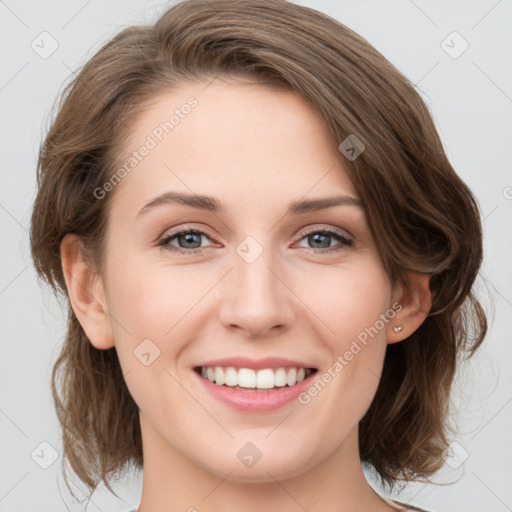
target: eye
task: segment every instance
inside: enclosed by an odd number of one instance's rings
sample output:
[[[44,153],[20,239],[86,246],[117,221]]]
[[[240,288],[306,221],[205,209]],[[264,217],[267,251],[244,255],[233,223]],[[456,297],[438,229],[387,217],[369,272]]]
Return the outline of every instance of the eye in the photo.
[[[305,246],[314,252],[324,253],[342,250],[348,246],[353,246],[355,242],[343,232],[325,228],[314,228],[303,233],[300,241],[305,240],[311,246]],[[186,228],[164,236],[157,245],[169,250],[180,253],[189,255],[201,252],[206,246],[202,244],[203,237],[211,241],[211,236],[203,231],[196,229]],[[333,246],[330,244],[333,240],[339,243]],[[301,247],[305,247],[304,245],[298,245]]]
[[[170,250],[190,254],[200,252],[202,247],[202,237],[210,238],[206,233],[200,230],[187,228],[183,230],[178,231],[165,236],[163,239],[158,242],[158,246],[162,246]],[[176,242],[178,244],[173,244],[172,242]]]
[[[310,249],[311,249],[315,252],[323,253],[342,250],[348,246],[353,246],[354,244],[353,240],[343,233],[343,232],[325,228],[317,229],[319,228],[313,228],[306,232],[300,240],[306,240],[306,243],[311,244],[311,246],[305,246]],[[330,245],[333,239],[339,242],[339,244],[335,246]]]

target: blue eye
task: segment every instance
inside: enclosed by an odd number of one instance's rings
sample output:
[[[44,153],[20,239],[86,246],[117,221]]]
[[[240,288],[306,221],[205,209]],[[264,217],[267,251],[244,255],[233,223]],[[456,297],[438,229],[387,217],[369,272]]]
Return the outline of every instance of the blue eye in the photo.
[[[305,234],[301,240],[307,239],[307,242],[314,245],[311,247],[306,247],[314,250],[314,252],[328,252],[340,250],[348,246],[352,246],[353,242],[349,237],[337,231],[323,228],[324,229],[314,229]],[[339,244],[335,246],[330,246],[330,241],[333,239],[337,240]]]
[[[157,244],[160,246],[164,246],[169,249],[184,253],[193,253],[200,252],[201,242],[201,237],[204,236],[209,238],[203,231],[188,229],[186,230],[179,231],[165,237]],[[178,242],[178,247],[170,243],[175,240]]]
[[[312,247],[306,247],[316,253],[324,253],[341,250],[348,246],[353,246],[355,242],[342,232],[340,232],[324,228],[322,229],[313,229],[303,235],[299,241],[306,240],[308,244],[312,244]],[[202,243],[201,237],[204,237],[210,240],[209,235],[202,230],[188,229],[175,232],[166,236],[159,241],[157,245],[164,247],[169,250],[185,254],[194,254],[200,252],[205,247]],[[332,239],[340,243],[331,247]],[[176,241],[178,245],[171,243]]]

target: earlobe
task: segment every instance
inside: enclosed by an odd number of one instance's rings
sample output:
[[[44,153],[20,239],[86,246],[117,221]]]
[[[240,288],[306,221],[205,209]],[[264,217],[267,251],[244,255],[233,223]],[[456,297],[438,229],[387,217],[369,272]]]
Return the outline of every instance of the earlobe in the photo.
[[[114,346],[114,340],[109,318],[104,287],[101,277],[93,271],[85,260],[82,248],[82,242],[78,235],[68,234],[63,238],[60,248],[62,266],[71,305],[76,316],[90,341],[95,348],[104,350]]]
[[[429,288],[430,282],[430,276],[416,273],[409,273],[407,277],[407,287],[401,288],[398,294],[397,299],[401,307],[387,327],[387,342],[391,344],[404,340],[419,328],[426,318],[431,307],[432,296]]]

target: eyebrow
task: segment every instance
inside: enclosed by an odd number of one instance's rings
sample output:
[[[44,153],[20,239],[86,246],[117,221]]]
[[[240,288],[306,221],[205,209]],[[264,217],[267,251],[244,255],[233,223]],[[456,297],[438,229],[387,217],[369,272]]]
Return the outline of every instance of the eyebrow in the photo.
[[[215,213],[222,212],[223,208],[219,200],[211,196],[173,192],[167,192],[149,201],[138,213],[137,217],[147,211],[157,206],[165,204],[180,204],[194,208],[204,210]],[[287,214],[298,214],[326,209],[331,207],[343,205],[353,206],[363,209],[361,201],[355,197],[347,196],[334,196],[316,199],[308,199],[292,201],[288,206],[287,210]]]

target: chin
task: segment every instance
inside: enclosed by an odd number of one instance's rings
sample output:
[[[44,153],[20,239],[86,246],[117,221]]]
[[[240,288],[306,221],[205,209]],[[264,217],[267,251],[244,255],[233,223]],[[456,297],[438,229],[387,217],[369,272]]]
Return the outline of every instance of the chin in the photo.
[[[279,458],[275,455],[266,457],[263,455],[252,467],[246,466],[235,456],[235,461],[231,458],[224,459],[221,464],[214,465],[208,464],[201,464],[205,470],[222,478],[227,478],[232,481],[243,483],[273,483],[277,480],[284,480],[296,477],[305,472],[311,464],[307,465],[303,462],[304,457],[302,453],[291,457],[289,452],[287,458]]]

